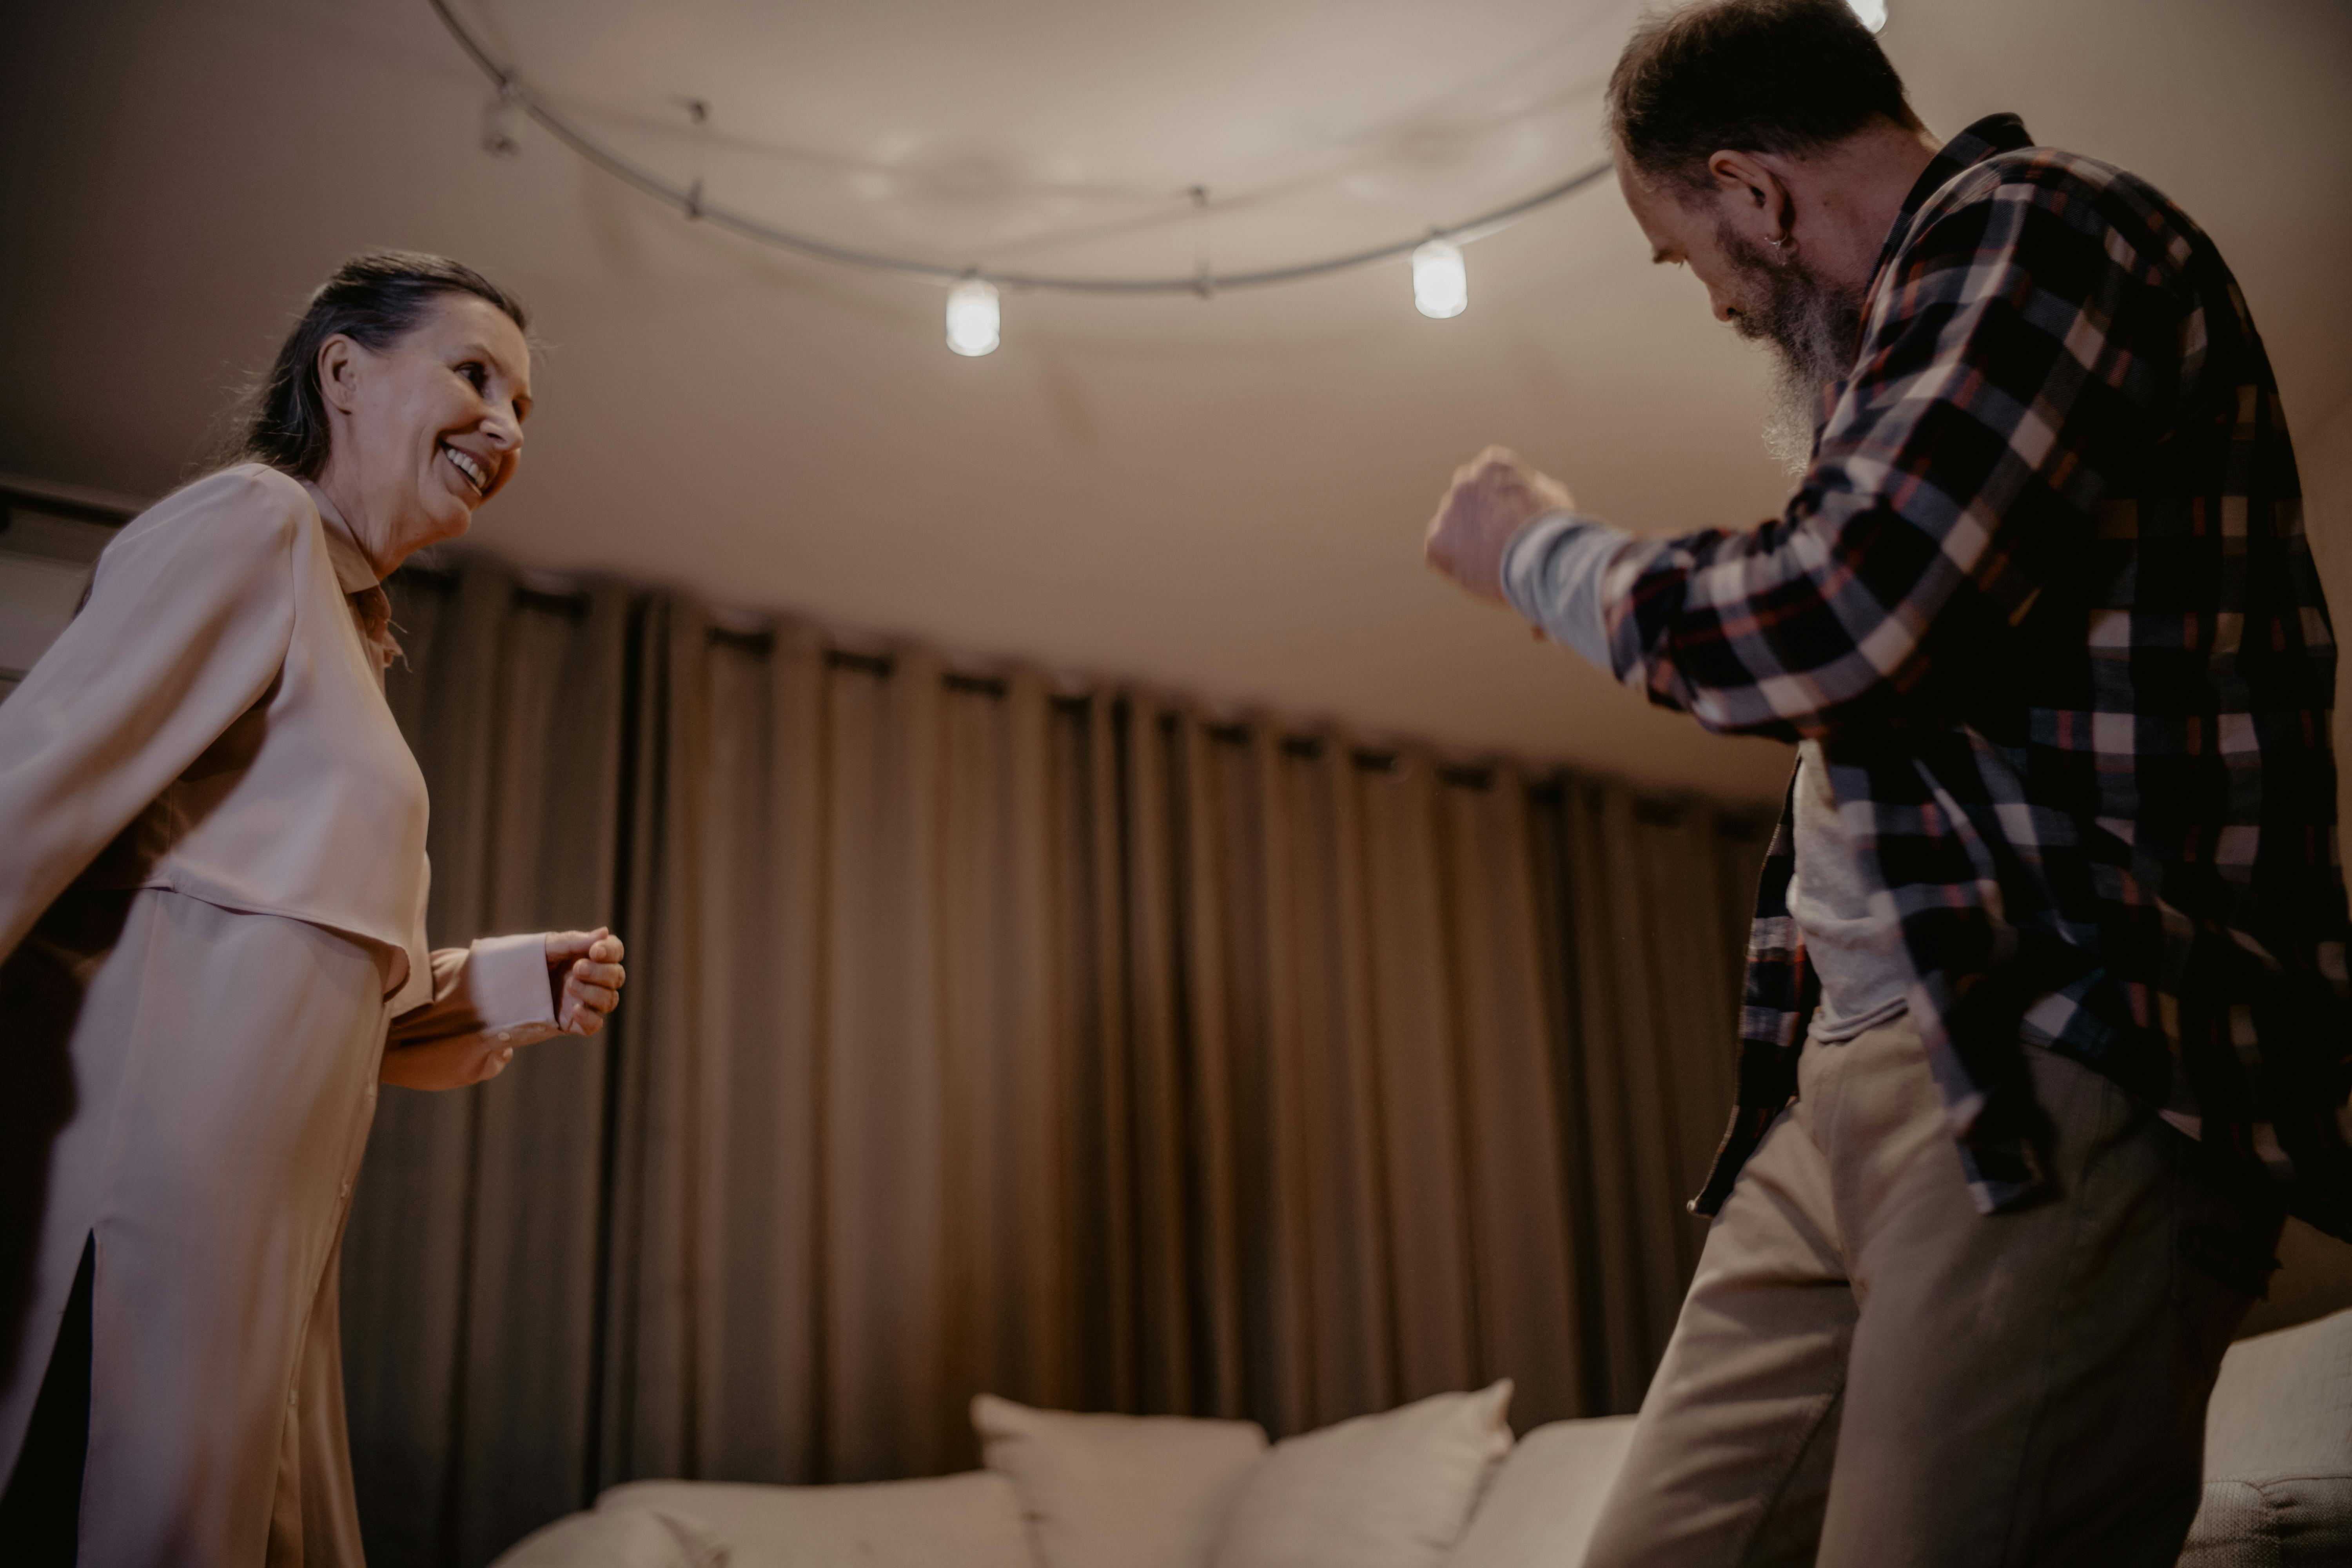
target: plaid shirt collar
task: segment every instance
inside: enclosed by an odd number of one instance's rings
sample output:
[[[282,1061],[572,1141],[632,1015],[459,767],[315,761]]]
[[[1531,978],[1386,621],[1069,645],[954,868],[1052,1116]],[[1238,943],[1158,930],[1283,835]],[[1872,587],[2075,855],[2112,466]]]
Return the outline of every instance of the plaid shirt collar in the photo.
[[[2021,117],[2009,111],[1981,117],[1943,145],[1932,158],[1907,194],[1884,241],[1863,298],[1875,297],[1890,266],[1910,237],[1915,218],[1930,199],[1960,173],[1995,155],[2033,145]],[[1813,418],[1816,435],[1825,426],[1845,384],[1839,381],[1822,387]]]
[[[1875,296],[1887,269],[1909,237],[1915,217],[1932,197],[1961,172],[1999,154],[2033,145],[2020,116],[2003,112],[1982,117],[1950,140],[1936,153],[1909,191],[1884,242],[1864,296]]]

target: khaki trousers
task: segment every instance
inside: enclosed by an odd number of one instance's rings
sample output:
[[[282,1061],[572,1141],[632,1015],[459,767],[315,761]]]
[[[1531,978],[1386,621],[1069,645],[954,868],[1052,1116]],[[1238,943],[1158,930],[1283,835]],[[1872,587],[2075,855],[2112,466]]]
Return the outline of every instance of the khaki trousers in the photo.
[[[1906,1016],[1838,1046],[1808,1045],[1800,1059],[1800,1098],[1769,1131],[1711,1228],[1689,1293],[1586,1559],[1588,1568],[1681,1568],[1818,1563],[1831,1568],[1988,1568],[2031,1564],[2171,1568],[2199,1502],[2204,1410],[2221,1353],[2260,1286],[2259,1261],[2231,1289],[2182,1256],[2270,1258],[2282,1219],[2259,1201],[2231,1203],[2193,1174],[2190,1142],[2098,1074],[2047,1051],[2028,1049],[2036,1093],[2051,1121],[2058,1197],[2019,1213],[1981,1216],[1972,1205],[1916,1029]]]

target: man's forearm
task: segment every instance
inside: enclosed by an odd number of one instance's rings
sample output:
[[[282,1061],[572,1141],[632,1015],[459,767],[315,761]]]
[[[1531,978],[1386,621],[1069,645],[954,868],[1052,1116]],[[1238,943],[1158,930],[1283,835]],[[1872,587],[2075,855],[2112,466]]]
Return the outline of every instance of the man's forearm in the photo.
[[[1502,592],[1512,606],[1555,640],[1612,673],[1607,623],[1601,597],[1601,578],[1611,560],[1632,536],[1608,524],[1557,510],[1539,517],[1517,532],[1503,553]]]

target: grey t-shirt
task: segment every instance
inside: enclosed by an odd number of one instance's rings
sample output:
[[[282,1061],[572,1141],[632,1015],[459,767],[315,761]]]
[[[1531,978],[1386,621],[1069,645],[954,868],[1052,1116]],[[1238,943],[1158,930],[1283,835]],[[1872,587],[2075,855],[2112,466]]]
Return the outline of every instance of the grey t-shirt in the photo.
[[[1862,862],[1853,838],[1842,824],[1818,742],[1800,743],[1793,807],[1795,866],[1787,894],[1790,911],[1804,938],[1807,953],[1820,985],[1820,1001],[1807,1037],[1823,1043],[1841,1043],[1905,1013],[1908,969],[1891,915],[1882,918],[1869,909],[1875,880]]]

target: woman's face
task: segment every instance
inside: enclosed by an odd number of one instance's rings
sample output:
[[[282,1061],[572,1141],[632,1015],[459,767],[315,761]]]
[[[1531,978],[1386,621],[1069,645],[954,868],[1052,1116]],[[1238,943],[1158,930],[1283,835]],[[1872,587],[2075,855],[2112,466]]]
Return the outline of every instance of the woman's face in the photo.
[[[350,522],[376,567],[387,574],[416,549],[464,534],[475,510],[510,480],[519,463],[530,398],[529,349],[519,328],[498,308],[469,293],[437,295],[414,327],[380,353],[341,335],[329,340],[320,352],[320,385],[330,409],[332,445],[320,482]]]

